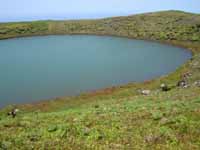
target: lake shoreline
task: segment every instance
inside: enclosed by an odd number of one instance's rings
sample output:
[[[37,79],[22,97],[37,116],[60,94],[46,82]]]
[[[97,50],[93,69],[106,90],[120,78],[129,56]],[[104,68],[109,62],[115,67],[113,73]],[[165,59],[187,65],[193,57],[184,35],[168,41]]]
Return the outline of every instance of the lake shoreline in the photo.
[[[97,33],[96,33],[92,31],[85,31],[82,33],[78,31],[77,32],[72,30],[72,32],[63,32],[55,30],[56,31],[51,31],[52,26],[48,25],[49,34],[48,32],[47,34],[46,28],[43,32],[45,33],[40,32],[42,33],[24,34],[24,33],[21,35],[17,33],[16,35],[5,35],[8,37],[2,37],[0,34],[0,40],[3,40],[15,38],[30,37],[37,36],[66,35],[89,35],[104,36],[108,36],[119,37],[137,40],[141,40],[155,42],[163,44],[165,44],[178,47],[183,48],[191,52],[193,57],[175,71],[172,73],[168,74],[163,77],[163,76],[153,79],[146,82],[153,84],[161,79],[163,80],[167,80],[169,78],[173,78],[173,76],[176,76],[176,78],[182,74],[184,70],[188,70],[191,68],[188,68],[188,64],[192,62],[194,58],[194,56],[200,53],[200,46],[197,41],[181,40],[176,39],[174,40],[165,40],[161,39],[158,37],[151,38],[142,36],[137,37],[135,36],[127,35],[130,33],[125,33],[121,35],[118,34],[118,32],[110,34],[112,33],[104,31],[102,32],[104,33],[99,33],[97,30]],[[107,95],[106,91],[112,91],[111,93],[109,92],[107,93],[111,94],[112,92],[120,90],[121,88],[125,88],[130,86],[130,84],[133,88],[136,84],[140,84],[141,86],[145,85],[146,81],[145,81],[141,83],[131,83],[124,85],[112,87],[107,87],[109,88],[102,89],[81,94],[78,96],[73,96],[72,99],[75,99],[79,97],[81,97],[81,95],[99,95],[99,93],[101,93],[100,95]],[[53,99],[49,100],[42,100],[33,104],[33,105],[37,105],[41,103],[45,103],[45,105],[49,103],[47,102],[52,100]],[[48,23],[57,24],[62,23],[62,21],[51,21],[46,23],[50,24]],[[71,21],[77,23],[84,24],[84,21]],[[66,97],[61,97],[57,98],[52,98],[57,100],[60,99],[66,99]],[[25,106],[30,104],[20,104],[20,106]],[[99,20],[92,20],[95,21],[101,21],[105,19],[101,19]],[[31,22],[27,22],[25,23],[32,24]],[[67,99],[71,99],[70,97],[67,97]],[[112,18],[109,18],[109,19],[113,19]],[[117,18],[113,18],[114,19],[116,19]],[[16,24],[18,23],[13,23]],[[22,25],[24,24],[23,22]],[[186,68],[184,67],[187,66]]]
[[[158,43],[163,44],[174,46],[185,49],[193,53],[193,50],[189,48],[188,47],[181,44],[175,43],[178,42],[193,42],[191,41],[183,41],[169,40],[167,41],[163,40],[159,40],[144,38],[136,38],[128,36],[123,36],[108,34],[93,34],[87,33],[89,34],[85,33],[81,34],[82,33],[73,33],[71,34],[49,34],[33,35],[29,35],[19,36],[13,37],[1,38],[0,36],[0,41],[3,40],[15,39],[22,38],[35,37],[56,36],[63,36],[67,35],[71,36],[76,35],[81,35],[85,36],[83,35],[99,36],[106,36],[104,37],[108,36],[113,37],[125,38],[135,40],[140,40],[145,41]]]
[[[110,91],[114,92],[120,90],[121,88],[125,88],[130,85],[139,84],[145,84],[145,82],[152,82],[164,77],[165,78],[170,77],[170,75],[176,73],[176,70],[174,71],[162,76],[156,77],[152,79],[141,82],[131,82],[127,84],[117,85],[119,86],[113,86],[97,90],[91,90],[87,92],[84,92],[80,94],[72,96],[65,96],[57,97],[59,96],[49,99],[45,99],[39,100],[35,102],[31,102],[19,104],[14,104],[14,106],[19,107],[23,107],[27,105],[36,105],[34,106],[48,104],[52,99],[57,101],[60,99],[66,98],[69,99],[76,99],[76,98],[81,96],[82,95],[94,96],[99,94],[102,95],[106,94],[106,91]],[[196,53],[195,54],[194,50],[188,47],[189,45],[182,44],[178,43],[175,43],[178,41],[161,41],[157,40],[139,39],[139,38],[137,39],[129,37],[123,36],[108,35],[90,34],[65,34],[59,35],[61,34],[56,34],[56,36],[72,35],[86,35],[103,36],[110,36],[115,37],[126,38],[134,40],[139,40],[153,42],[161,44],[163,44],[178,47],[188,51],[191,52],[192,57],[185,63],[181,65],[178,69],[179,69],[183,66],[188,64],[193,58]],[[50,36],[55,36],[53,35],[37,35],[33,36],[29,36],[19,37],[7,38],[10,39],[20,38],[33,37]],[[0,39],[1,40],[7,40],[5,39]],[[186,42],[188,42],[187,40]],[[7,105],[6,107],[8,107]]]

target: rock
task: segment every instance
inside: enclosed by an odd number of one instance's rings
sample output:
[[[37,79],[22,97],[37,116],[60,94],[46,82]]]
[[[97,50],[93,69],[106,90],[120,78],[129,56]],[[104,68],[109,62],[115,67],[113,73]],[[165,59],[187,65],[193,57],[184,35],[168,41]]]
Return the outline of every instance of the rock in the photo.
[[[169,122],[167,118],[164,117],[160,120],[160,124],[163,125],[167,124]]]
[[[199,81],[195,81],[194,84],[195,86],[200,87],[200,79]]]
[[[83,129],[83,134],[86,136],[88,136],[90,132],[90,129],[86,127],[86,128]]]
[[[171,89],[165,84],[163,82],[160,86],[163,92],[164,91],[169,91]]]
[[[48,128],[48,132],[54,132],[58,129],[57,126],[51,126]]]
[[[198,68],[199,66],[199,62],[197,61],[193,63],[192,66],[194,68]]]
[[[7,141],[0,141],[0,149],[5,150],[7,150],[11,148],[12,143]]]
[[[152,116],[153,120],[160,120],[163,116],[163,114],[161,113],[153,113]]]
[[[17,113],[18,111],[19,113],[19,109],[15,109],[11,110],[9,113],[8,111],[8,115],[11,115],[14,119],[16,117]]]
[[[74,118],[73,121],[76,122],[79,120],[76,118]]]
[[[145,137],[145,142],[148,143],[154,143],[158,142],[161,138],[160,136],[154,135],[150,135]]]
[[[187,79],[191,76],[193,75],[189,72],[187,72],[181,75],[182,80],[183,79]]]
[[[178,87],[187,88],[189,87],[189,85],[185,80],[182,80],[178,81],[177,85]]]
[[[183,87],[187,85],[185,84],[187,84],[185,80],[181,80],[179,82],[178,80],[177,86],[179,87]]]
[[[28,137],[31,142],[35,142],[39,140],[39,137],[36,135],[32,135],[28,136]]]
[[[142,90],[141,93],[143,95],[148,95],[152,92],[149,90]]]
[[[188,88],[189,87],[188,83],[187,85],[183,86],[183,88]]]

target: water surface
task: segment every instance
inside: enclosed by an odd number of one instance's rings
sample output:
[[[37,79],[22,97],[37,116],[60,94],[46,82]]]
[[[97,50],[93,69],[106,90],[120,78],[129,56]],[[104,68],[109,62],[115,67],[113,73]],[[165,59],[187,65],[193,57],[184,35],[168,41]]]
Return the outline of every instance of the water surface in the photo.
[[[173,71],[191,57],[190,53],[184,49],[152,42],[115,37],[101,36],[77,35],[55,36],[33,37],[4,40],[0,40],[0,107],[10,104],[27,103],[43,99],[54,98],[58,96],[68,96],[80,94],[80,93],[112,86],[124,84],[130,82],[147,80],[166,74]]]

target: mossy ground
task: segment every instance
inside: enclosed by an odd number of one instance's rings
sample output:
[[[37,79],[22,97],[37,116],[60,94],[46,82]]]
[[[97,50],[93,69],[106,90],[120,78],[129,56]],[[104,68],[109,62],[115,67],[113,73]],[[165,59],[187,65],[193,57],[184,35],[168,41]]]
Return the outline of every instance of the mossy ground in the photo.
[[[184,47],[190,49],[193,53],[193,58],[174,72],[168,75],[142,83],[131,83],[127,85],[111,88],[89,93],[85,93],[76,97],[62,97],[55,100],[44,101],[34,104],[29,104],[17,106],[20,111],[14,119],[6,114],[15,106],[8,106],[0,111],[0,149],[54,149],[71,149],[75,150],[90,149],[109,149],[113,150],[122,149],[181,149],[200,149],[200,87],[195,83],[200,80],[200,43],[198,38],[200,30],[197,31],[199,19],[193,19],[191,23],[188,22],[190,15],[200,17],[197,15],[188,14],[173,11],[170,15],[163,14],[167,17],[174,16],[168,23],[172,25],[174,18],[179,18],[178,25],[195,26],[195,32],[193,29],[184,31],[183,38],[193,38],[193,35],[197,35],[197,39],[187,40],[180,39],[179,33],[175,35],[175,30],[182,32],[182,28],[172,30],[171,34],[165,38],[172,37],[176,40],[168,39],[159,39],[160,33],[156,32],[151,38],[147,36],[150,32],[146,32],[145,37],[138,35],[142,39],[156,39],[155,36],[160,41]],[[185,88],[177,87],[176,84],[180,80],[182,75],[189,72],[190,74],[187,79],[189,87]],[[146,17],[140,16],[136,16],[135,21],[142,18],[147,23],[147,18],[152,18],[156,17],[158,20],[163,19],[162,14],[151,14]],[[160,86],[161,83],[165,83],[171,87],[171,90],[166,92],[161,91]],[[150,95],[145,96],[137,91],[141,89],[147,89],[151,91]],[[158,29],[162,30],[165,36],[169,30],[164,32],[164,28],[158,27]],[[115,21],[122,18],[114,18]],[[127,23],[125,17],[123,23]],[[148,31],[155,28],[150,27]],[[5,37],[0,36],[4,38],[9,35],[4,34]],[[53,26],[50,28],[55,31]],[[142,30],[146,28],[137,28]],[[189,31],[193,33],[189,35]],[[133,38],[135,36],[127,36]],[[74,32],[78,29],[73,29]],[[60,26],[58,29],[64,27]]]

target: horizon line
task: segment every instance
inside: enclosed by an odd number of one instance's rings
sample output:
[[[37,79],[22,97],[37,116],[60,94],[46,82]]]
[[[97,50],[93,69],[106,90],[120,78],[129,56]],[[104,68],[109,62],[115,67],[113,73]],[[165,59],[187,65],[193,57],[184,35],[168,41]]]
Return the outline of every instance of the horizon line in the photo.
[[[138,13],[130,13],[119,15],[101,16],[103,17],[89,17],[71,18],[67,19],[67,18],[65,19],[62,17],[64,16],[55,16],[58,17],[63,18],[63,19],[57,19],[52,18],[51,20],[51,18],[41,19],[43,18],[39,19],[30,19],[32,18],[28,19],[28,18],[23,20],[22,18],[22,20],[10,21],[0,21],[0,23],[13,23],[26,22],[30,22],[45,21],[74,21],[89,20],[97,20],[106,19],[120,17],[125,17],[137,15],[148,14],[152,13],[167,12],[173,11],[186,13],[195,14],[199,15],[200,13],[186,11],[182,10],[177,10],[173,9],[169,10],[170,9],[166,10],[163,10],[153,11]]]

